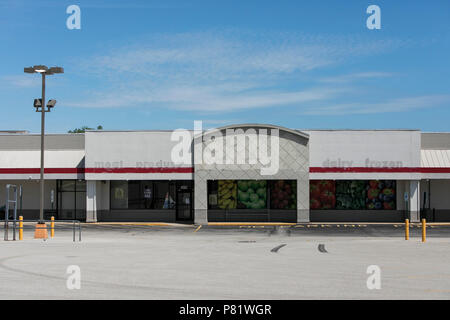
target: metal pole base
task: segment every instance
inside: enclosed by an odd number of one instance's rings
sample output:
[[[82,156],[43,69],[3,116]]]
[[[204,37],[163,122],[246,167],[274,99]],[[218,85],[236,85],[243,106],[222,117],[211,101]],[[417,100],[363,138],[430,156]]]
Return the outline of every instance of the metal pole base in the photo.
[[[42,222],[42,223],[40,222],[36,225],[34,237],[36,239],[48,239],[48,235],[47,228],[46,224]]]

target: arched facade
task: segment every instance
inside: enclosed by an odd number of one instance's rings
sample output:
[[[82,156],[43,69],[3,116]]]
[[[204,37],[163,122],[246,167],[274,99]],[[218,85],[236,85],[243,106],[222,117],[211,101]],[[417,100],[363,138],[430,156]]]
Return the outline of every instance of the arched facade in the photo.
[[[204,132],[194,137],[194,211],[195,223],[201,224],[220,221],[228,222],[237,221],[271,221],[302,222],[309,221],[309,136],[302,132],[278,126],[253,124],[227,126]],[[220,199],[224,192],[229,195],[230,199]],[[254,192],[258,195],[250,195]]]

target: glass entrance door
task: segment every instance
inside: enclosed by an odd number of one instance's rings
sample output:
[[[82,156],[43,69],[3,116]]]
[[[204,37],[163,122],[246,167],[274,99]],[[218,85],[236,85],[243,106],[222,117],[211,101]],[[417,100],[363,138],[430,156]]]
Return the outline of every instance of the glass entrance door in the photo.
[[[57,180],[57,205],[58,219],[65,220],[79,220],[84,221],[86,218],[86,182],[83,180]]]
[[[192,206],[193,198],[192,194],[192,190],[191,186],[187,185],[177,185],[176,206],[176,216],[177,220],[184,221],[193,221]]]

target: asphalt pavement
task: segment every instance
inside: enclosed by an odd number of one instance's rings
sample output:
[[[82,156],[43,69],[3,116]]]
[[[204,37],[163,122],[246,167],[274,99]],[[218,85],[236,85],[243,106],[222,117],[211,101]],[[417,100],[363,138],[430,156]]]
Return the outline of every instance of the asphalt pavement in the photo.
[[[74,241],[71,229],[55,229],[55,238],[44,241],[33,238],[33,229],[26,229],[23,241],[0,241],[0,299],[265,299],[269,300],[286,299],[450,299],[450,226],[432,226],[427,229],[427,242],[421,242],[421,229],[415,225],[411,229],[410,241],[403,240],[404,230],[401,225],[337,224],[315,224],[287,226],[253,225],[237,226],[219,226],[128,224],[82,224],[82,242]],[[369,289],[367,284],[373,265],[380,269],[380,289]],[[68,282],[73,265],[80,269],[80,289],[69,289]]]

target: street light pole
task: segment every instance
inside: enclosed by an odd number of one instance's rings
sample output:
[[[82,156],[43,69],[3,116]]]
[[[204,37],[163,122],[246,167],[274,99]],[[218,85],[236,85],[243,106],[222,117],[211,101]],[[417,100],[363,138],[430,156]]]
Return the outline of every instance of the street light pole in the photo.
[[[45,101],[45,73],[42,73],[42,94],[41,117],[41,144],[40,167],[40,208],[39,219],[41,223],[44,219],[44,189],[45,191],[44,182],[44,150],[45,122],[45,110],[44,105]]]
[[[45,134],[45,112],[49,112],[51,108],[53,108],[57,100],[50,100],[47,106],[47,111],[46,108],[45,92],[46,80],[46,75],[52,75],[58,73],[64,73],[64,69],[60,67],[53,67],[49,68],[43,65],[38,65],[36,66],[24,68],[24,73],[40,73],[42,78],[42,99],[40,103],[36,98],[34,107],[35,107],[37,112],[41,111],[41,143],[40,166],[40,200],[39,221],[38,226],[41,225],[40,229],[45,228],[44,219],[44,194],[45,188],[44,167],[44,162],[45,140],[44,142]],[[45,234],[44,238],[46,238],[46,229]],[[44,227],[41,226],[44,224]],[[39,107],[41,108],[39,111]]]

